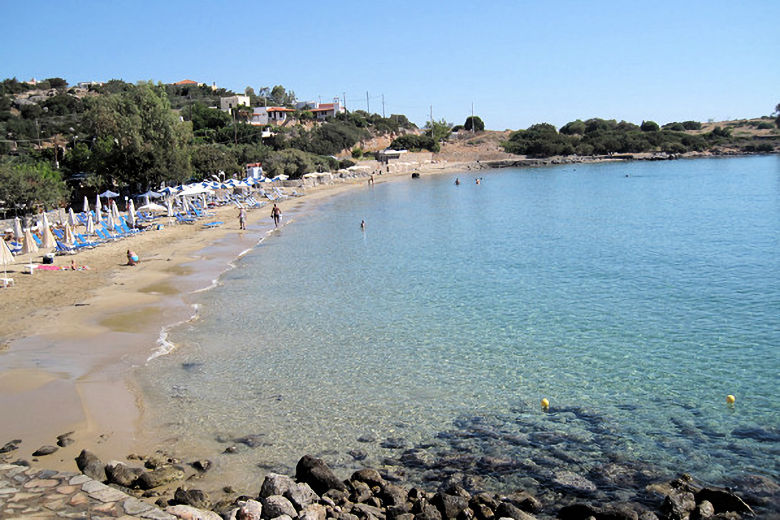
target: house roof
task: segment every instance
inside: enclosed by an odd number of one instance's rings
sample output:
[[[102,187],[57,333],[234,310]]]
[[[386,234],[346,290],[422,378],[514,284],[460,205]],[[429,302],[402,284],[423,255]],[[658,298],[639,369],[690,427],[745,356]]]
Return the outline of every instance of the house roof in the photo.
[[[174,85],[195,85],[199,84],[195,81],[187,79],[180,81],[173,84]]]
[[[295,112],[295,110],[293,109],[281,107],[266,107],[266,111],[269,112]]]

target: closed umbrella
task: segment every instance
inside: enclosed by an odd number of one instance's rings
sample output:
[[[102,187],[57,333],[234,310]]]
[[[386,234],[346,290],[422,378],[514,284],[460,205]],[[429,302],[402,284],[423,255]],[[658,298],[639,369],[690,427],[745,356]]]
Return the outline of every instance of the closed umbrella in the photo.
[[[111,204],[111,211],[112,211],[115,222],[119,222],[119,216],[120,218],[118,207],[116,203],[116,201],[112,201]]]
[[[115,222],[114,217],[112,212],[107,212],[108,227],[110,232],[113,233],[115,230]]]
[[[0,239],[0,261],[4,268],[4,278],[7,278],[7,268],[6,266],[14,262],[14,256],[6,244],[5,240]]]
[[[169,217],[173,217],[173,197],[169,196],[166,200],[167,216]]]
[[[63,225],[66,221],[66,213],[64,208],[60,207],[57,211],[57,216],[59,225]]]
[[[19,218],[15,216],[13,227],[13,231],[15,239],[18,241],[22,240],[24,235],[22,229],[21,223]]]
[[[90,235],[95,234],[95,226],[93,218],[91,213],[89,213],[87,217],[86,232],[86,233]]]
[[[89,213],[90,209],[88,201],[87,196],[84,196],[83,209],[84,214]]]
[[[23,246],[20,254],[29,254],[30,256],[29,260],[31,267],[32,265],[32,255],[38,252],[39,248],[33,239],[32,234],[29,228],[24,231],[24,235]],[[31,269],[32,274],[32,267]]]
[[[101,206],[99,204],[99,198],[98,201],[98,205],[96,205],[95,210],[95,216],[96,224],[99,224],[102,220]]]
[[[43,227],[40,229],[42,245],[41,247],[45,249],[50,249],[56,247],[56,243],[55,238],[51,230],[46,213],[43,213],[42,223]]]
[[[68,217],[67,222],[73,227],[77,226],[77,222],[74,211],[73,211],[72,207],[70,207],[68,213]]]
[[[135,224],[136,218],[134,204],[131,198],[128,203],[128,210],[127,215],[128,223],[131,228],[135,228]]]
[[[64,242],[68,245],[72,245],[75,243],[75,239],[73,229],[70,224],[66,221],[64,229]]]

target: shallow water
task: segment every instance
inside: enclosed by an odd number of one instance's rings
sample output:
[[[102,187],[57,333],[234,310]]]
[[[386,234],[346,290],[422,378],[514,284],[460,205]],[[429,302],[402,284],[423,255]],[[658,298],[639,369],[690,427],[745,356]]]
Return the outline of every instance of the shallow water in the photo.
[[[241,258],[216,289],[191,296],[200,309],[199,319],[170,332],[178,349],[149,363],[139,374],[148,397],[150,426],[167,439],[180,439],[183,453],[215,459],[215,475],[226,475],[237,484],[251,485],[268,469],[290,473],[303,453],[320,455],[343,472],[359,466],[387,466],[416,480],[439,479],[432,471],[477,473],[487,486],[508,487],[553,479],[565,470],[595,475],[606,462],[641,467],[661,476],[684,470],[707,482],[725,483],[747,472],[778,478],[780,454],[779,373],[780,316],[780,158],[770,157],[584,165],[491,171],[479,186],[471,173],[376,185],[330,199]],[[233,443],[241,447],[234,455],[216,455]],[[539,408],[543,396],[552,402],[548,413]],[[736,406],[725,405],[727,393],[737,396]]]

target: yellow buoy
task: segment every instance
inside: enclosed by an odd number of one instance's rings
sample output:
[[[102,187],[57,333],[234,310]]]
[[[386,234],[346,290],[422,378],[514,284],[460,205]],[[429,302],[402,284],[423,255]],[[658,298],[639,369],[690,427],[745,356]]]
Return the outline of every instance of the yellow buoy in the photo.
[[[541,401],[541,406],[543,410],[548,410],[549,408],[549,402],[547,398],[543,398]]]
[[[734,404],[736,399],[734,395],[727,395],[726,400],[727,403],[730,404]]]

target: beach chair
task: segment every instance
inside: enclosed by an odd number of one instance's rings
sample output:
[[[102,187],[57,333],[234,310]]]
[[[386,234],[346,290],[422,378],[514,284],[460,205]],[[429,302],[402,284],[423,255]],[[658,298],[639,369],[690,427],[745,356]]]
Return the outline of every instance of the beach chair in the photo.
[[[70,246],[64,243],[59,240],[55,240],[56,244],[55,250],[57,254],[75,254],[79,248],[75,246]]]
[[[7,243],[8,246],[11,252],[15,255],[19,254],[23,248],[22,244],[14,241],[12,241]]]
[[[84,247],[95,247],[101,244],[103,242],[97,242],[89,240],[83,235],[79,233],[74,233],[74,239],[77,245]]]
[[[39,248],[42,248],[43,246],[41,239],[37,236],[37,235],[33,234],[31,235]]]
[[[174,214],[174,216],[179,224],[193,224],[195,223],[195,219],[186,216],[181,214],[182,213],[178,213]]]

